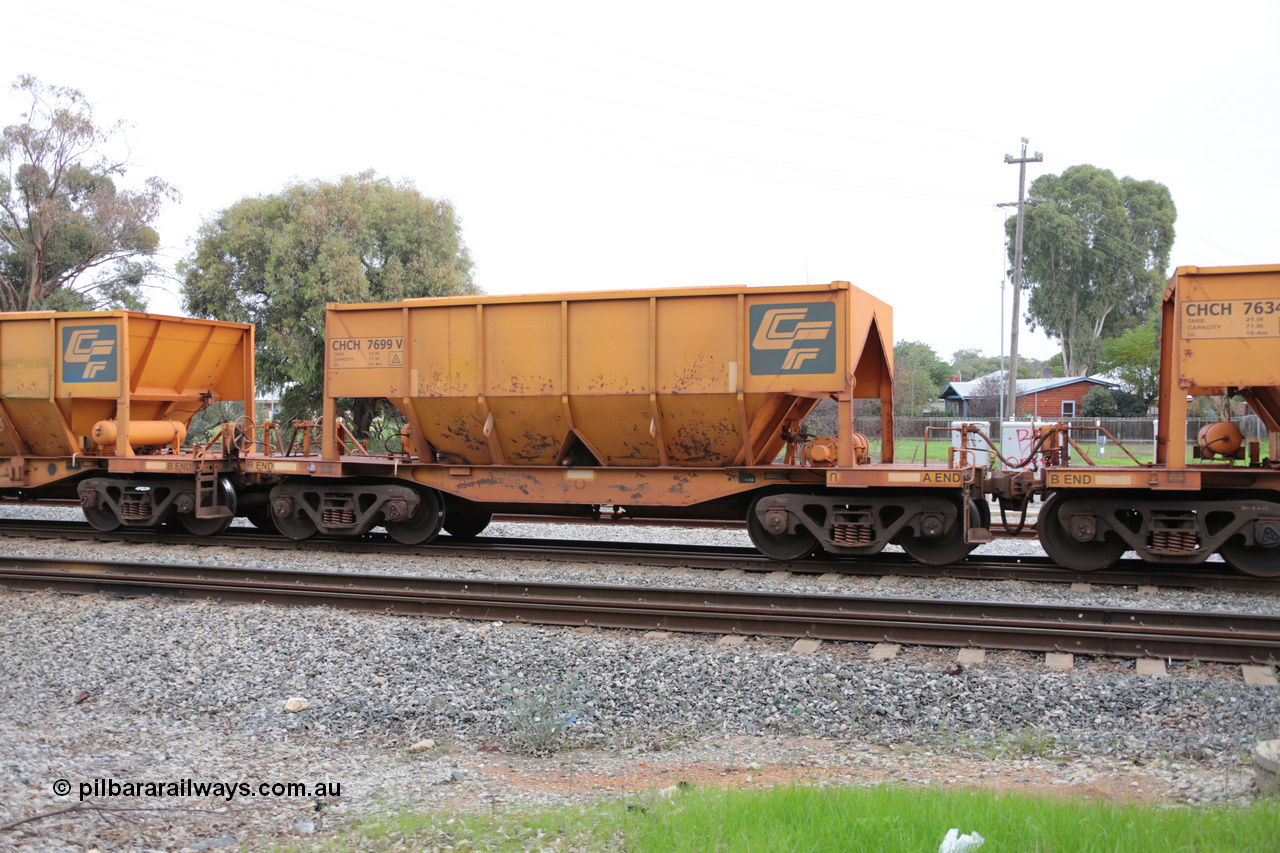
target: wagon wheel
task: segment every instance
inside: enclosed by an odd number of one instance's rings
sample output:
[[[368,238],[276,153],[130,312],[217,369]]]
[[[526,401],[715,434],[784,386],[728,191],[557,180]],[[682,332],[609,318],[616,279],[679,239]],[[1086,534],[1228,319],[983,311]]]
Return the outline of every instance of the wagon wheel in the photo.
[[[283,517],[273,515],[272,520],[277,530],[288,538],[299,541],[309,539],[317,535],[319,531],[316,525],[310,517],[305,514],[295,516]]]
[[[83,512],[89,524],[96,530],[103,532],[112,532],[121,526],[121,520],[111,508],[97,509],[83,508]]]
[[[802,559],[814,553],[820,547],[816,538],[806,527],[798,526],[794,533],[776,534],[766,530],[757,513],[757,508],[762,500],[766,500],[769,496],[762,496],[753,501],[747,513],[748,532],[753,543],[763,554],[773,560],[786,562]]]
[[[965,541],[965,530],[962,511],[957,506],[957,517],[948,530],[938,537],[915,536],[909,529],[904,529],[897,538],[897,544],[915,561],[925,565],[941,566],[950,564],[966,557],[976,546]],[[977,503],[969,498],[969,507],[970,517],[981,524],[985,516]]]
[[[985,529],[990,529],[992,522],[992,515],[990,506],[985,498],[973,501],[979,512],[979,525]]]
[[[193,512],[179,514],[178,519],[184,528],[194,536],[210,536],[222,533],[229,527],[234,519],[237,507],[237,499],[236,492],[227,478],[223,477],[218,479],[218,488],[221,493],[221,503],[230,510],[228,515],[210,518],[197,518]]]
[[[404,545],[417,545],[427,543],[436,537],[440,531],[444,520],[439,493],[431,489],[425,489],[419,492],[419,504],[413,516],[402,522],[384,521],[383,526],[394,540]]]
[[[1080,541],[1073,537],[1067,527],[1071,510],[1081,504],[1055,493],[1042,505],[1036,526],[1040,543],[1049,557],[1063,567],[1082,572],[1093,571],[1106,568],[1115,563],[1128,548],[1127,544],[1116,535],[1108,533],[1103,541]]]
[[[443,528],[454,539],[471,539],[476,537],[488,526],[492,519],[492,513],[483,509],[473,502],[461,499],[454,499],[445,501],[445,508]]]
[[[1234,536],[1220,547],[1218,552],[1228,564],[1239,571],[1253,576],[1269,578],[1280,577],[1280,547],[1269,547],[1258,545],[1248,546],[1242,536]]]

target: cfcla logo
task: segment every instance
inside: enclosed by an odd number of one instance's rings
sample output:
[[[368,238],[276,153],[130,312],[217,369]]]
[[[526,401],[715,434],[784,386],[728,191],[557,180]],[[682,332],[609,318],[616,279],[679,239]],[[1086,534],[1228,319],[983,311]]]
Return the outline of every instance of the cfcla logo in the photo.
[[[116,380],[116,329],[114,325],[98,325],[94,326],[63,327],[63,382],[112,381]]]
[[[790,349],[796,341],[804,340],[826,339],[832,322],[804,322],[808,309],[783,308],[766,310],[761,324],[754,338],[753,345],[759,349]]]
[[[759,375],[774,375],[784,372],[815,373],[831,373],[835,367],[835,349],[831,334],[835,318],[835,307],[831,302],[784,305],[763,305],[751,306],[752,347],[751,360],[752,373]]]
[[[817,358],[820,351],[816,348],[800,348],[789,351],[782,367],[783,371],[798,369],[805,361]]]

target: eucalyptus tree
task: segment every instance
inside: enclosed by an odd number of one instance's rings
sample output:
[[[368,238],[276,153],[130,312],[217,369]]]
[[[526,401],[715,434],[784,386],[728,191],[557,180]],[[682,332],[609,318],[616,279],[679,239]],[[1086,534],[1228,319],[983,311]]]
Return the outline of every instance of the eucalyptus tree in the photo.
[[[253,323],[257,326],[257,375],[260,385],[282,389],[282,410],[286,419],[312,416],[319,411],[323,388],[325,303],[394,301],[408,298],[480,293],[473,280],[471,258],[463,241],[457,216],[451,202],[424,197],[409,181],[396,183],[371,171],[329,182],[314,181],[289,185],[281,193],[241,199],[201,225],[193,252],[179,264],[184,308],[194,316]],[[370,401],[358,400],[348,403],[356,434],[365,437],[377,411]]]
[[[1142,323],[1165,285],[1177,211],[1168,188],[1158,182],[1115,177],[1112,172],[1086,164],[1066,168],[1061,175],[1044,175],[1032,182],[1031,197],[1042,202],[1028,208],[1024,230],[1022,285],[1029,291],[1026,317],[1033,330],[1040,326],[1060,343],[1066,375],[1088,375],[1104,353],[1102,342]],[[1012,256],[1013,217],[1006,222]]]
[[[894,398],[895,412],[902,416],[919,416],[930,405],[938,402],[940,393],[946,385],[950,375],[950,366],[940,358],[932,347],[920,341],[898,341],[894,346]]]
[[[175,189],[157,177],[146,178],[140,190],[117,187],[130,165],[121,139],[122,123],[104,126],[94,120],[92,106],[78,89],[46,85],[31,75],[22,75],[11,86],[28,104],[19,121],[4,127],[0,140],[0,310],[73,309],[146,306],[142,290],[146,277],[162,272],[154,257],[159,247],[159,235],[152,226],[164,201],[178,198]]]

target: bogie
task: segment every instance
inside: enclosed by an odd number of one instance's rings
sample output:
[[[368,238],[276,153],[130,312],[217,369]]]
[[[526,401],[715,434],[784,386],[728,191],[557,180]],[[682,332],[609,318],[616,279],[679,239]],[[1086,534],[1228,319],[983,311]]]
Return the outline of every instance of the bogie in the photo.
[[[298,479],[279,484],[271,490],[269,504],[274,523],[281,533],[293,539],[307,539],[319,534],[340,537],[357,537],[382,524],[395,539],[408,544],[419,544],[428,541],[438,533],[442,520],[440,497],[434,490],[418,488],[394,482],[316,481]]]
[[[787,492],[766,494],[754,500],[747,514],[748,529],[754,544],[767,556],[779,560],[799,559],[820,550],[834,556],[863,556],[877,553],[890,543],[899,544],[914,560],[931,565],[943,565],[964,558],[975,546],[968,541],[966,524],[979,527],[988,518],[976,501],[937,491],[888,490],[877,493],[807,493]],[[969,500],[967,514],[961,500]]]
[[[178,478],[94,477],[80,481],[77,491],[86,520],[96,529],[106,532],[120,528],[152,528],[180,526],[194,536],[210,536],[224,531],[236,515],[236,490],[226,476],[213,478],[208,491],[203,496],[195,480]]]
[[[1049,556],[1067,568],[1085,572],[1108,567],[1130,549],[1146,562],[1167,565],[1201,565],[1216,553],[1239,571],[1262,576],[1280,576],[1280,502],[1256,500],[1246,495],[1199,495],[1183,498],[1153,497],[1144,493],[1054,492],[1041,508],[1037,525],[1040,542]]]

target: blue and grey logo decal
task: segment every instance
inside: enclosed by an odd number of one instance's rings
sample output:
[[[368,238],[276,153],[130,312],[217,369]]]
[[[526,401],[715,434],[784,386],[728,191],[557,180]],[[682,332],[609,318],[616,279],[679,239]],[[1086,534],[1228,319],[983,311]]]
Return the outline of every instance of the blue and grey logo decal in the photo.
[[[753,375],[811,374],[830,374],[836,370],[835,304],[830,302],[816,302],[749,306],[749,320],[751,337],[750,370]]]
[[[118,377],[118,348],[117,327],[112,324],[62,326],[62,379],[63,383],[114,382]]]

